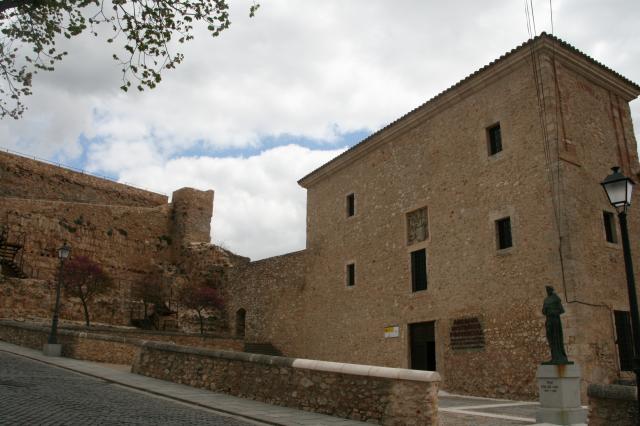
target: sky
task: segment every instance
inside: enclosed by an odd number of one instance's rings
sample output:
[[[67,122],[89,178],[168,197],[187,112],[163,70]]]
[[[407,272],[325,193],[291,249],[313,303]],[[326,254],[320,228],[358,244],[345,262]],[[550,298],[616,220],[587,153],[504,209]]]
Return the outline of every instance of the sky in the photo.
[[[528,39],[525,1],[469,0],[442,2],[427,0],[322,0],[262,0],[255,18],[248,18],[251,1],[231,1],[231,27],[215,40],[197,27],[195,39],[182,48],[186,60],[175,69],[165,72],[159,88],[141,93],[121,93],[121,75],[112,55],[115,47],[87,34],[61,43],[69,54],[54,72],[37,75],[24,118],[0,120],[0,147],[60,163],[169,195],[181,186],[215,190],[212,242],[255,260],[305,248],[306,193],[297,180],[377,130]],[[571,0],[531,1],[538,33],[544,31],[552,33],[635,82],[640,84],[640,0]],[[637,140],[640,134],[640,100],[631,103]]]

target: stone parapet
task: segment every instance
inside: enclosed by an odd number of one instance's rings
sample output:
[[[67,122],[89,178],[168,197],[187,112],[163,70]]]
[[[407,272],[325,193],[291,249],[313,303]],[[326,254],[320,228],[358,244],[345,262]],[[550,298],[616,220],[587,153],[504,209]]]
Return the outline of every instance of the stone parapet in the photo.
[[[136,359],[132,368],[134,373],[269,403],[352,419],[388,425],[437,425],[437,393],[440,381],[439,373],[431,372],[291,358],[223,351],[217,351],[169,345],[162,343],[148,342],[143,344],[140,356]]]
[[[138,355],[141,345],[147,341],[161,341],[167,344],[177,344],[202,348],[219,349],[229,351],[242,351],[245,343],[241,340],[197,335],[166,332],[147,332],[139,330],[123,330],[97,329],[89,331],[79,327],[65,328],[58,329],[58,341],[63,344],[62,356],[92,361],[131,365],[134,359]],[[50,329],[49,325],[24,323],[7,320],[0,320],[0,340],[34,349],[41,349],[46,342]]]
[[[612,425],[621,426],[633,426],[638,424],[638,412],[636,394],[636,388],[633,386],[627,386],[607,384],[592,384],[588,386],[587,392],[589,399],[589,405],[588,424],[591,426],[608,426]]]
[[[140,347],[144,341],[121,336],[107,335],[69,330],[59,329],[57,334],[59,343],[62,344],[62,356],[77,359],[117,364],[130,365],[138,353]],[[10,321],[0,321],[0,339],[10,343],[35,349],[42,349],[49,335],[50,327],[42,325],[26,324],[21,324]]]
[[[167,196],[72,170],[21,156],[0,151],[0,196],[65,201],[86,203],[146,207],[152,207],[166,204],[168,200]]]

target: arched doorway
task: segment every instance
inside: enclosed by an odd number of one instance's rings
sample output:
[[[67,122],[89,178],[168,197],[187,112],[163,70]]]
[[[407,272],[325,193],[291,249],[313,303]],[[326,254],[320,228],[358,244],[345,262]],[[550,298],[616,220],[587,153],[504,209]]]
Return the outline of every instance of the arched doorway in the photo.
[[[236,327],[236,337],[243,337],[245,336],[246,324],[246,312],[244,308],[240,308],[236,313],[235,323]]]

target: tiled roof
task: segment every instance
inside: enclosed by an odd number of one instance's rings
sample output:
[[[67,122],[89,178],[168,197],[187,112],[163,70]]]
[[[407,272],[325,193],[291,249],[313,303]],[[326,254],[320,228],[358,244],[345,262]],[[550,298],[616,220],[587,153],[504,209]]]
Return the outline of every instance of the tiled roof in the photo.
[[[552,35],[542,32],[541,34],[525,42],[499,57],[433,97],[421,105],[417,107],[380,129],[350,148],[308,174],[298,181],[299,184],[306,179],[335,161],[349,154],[356,149],[367,143],[379,134],[393,126],[397,123],[409,117],[425,106],[437,100],[454,89],[462,85],[474,77],[519,51],[542,39],[548,39],[568,50],[576,53],[593,64],[603,69],[612,74],[616,77],[640,91],[640,86],[576,48],[570,44]]]

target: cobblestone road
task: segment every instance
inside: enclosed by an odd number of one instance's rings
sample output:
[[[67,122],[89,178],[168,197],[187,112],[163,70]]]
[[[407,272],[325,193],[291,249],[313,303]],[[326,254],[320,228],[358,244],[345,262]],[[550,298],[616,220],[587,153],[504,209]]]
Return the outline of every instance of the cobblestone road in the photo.
[[[157,425],[218,425],[239,426],[251,424],[194,407],[136,392],[102,380],[81,375],[24,358],[0,352],[0,425]]]

